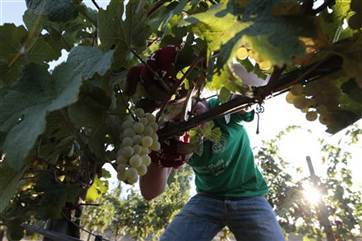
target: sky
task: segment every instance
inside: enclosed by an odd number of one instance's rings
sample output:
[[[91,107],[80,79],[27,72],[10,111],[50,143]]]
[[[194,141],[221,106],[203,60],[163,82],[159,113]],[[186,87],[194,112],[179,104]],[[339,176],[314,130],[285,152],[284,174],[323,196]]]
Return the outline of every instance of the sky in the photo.
[[[303,169],[301,177],[310,175],[307,168],[307,163],[305,159],[307,155],[311,156],[315,169],[317,175],[323,176],[325,173],[325,169],[321,162],[320,147],[318,143],[318,138],[324,138],[328,140],[335,141],[341,136],[341,133],[332,136],[324,131],[326,128],[317,122],[310,122],[305,119],[304,114],[285,101],[285,95],[272,98],[266,101],[264,106],[265,112],[260,115],[260,133],[256,135],[256,121],[244,124],[249,134],[252,145],[255,148],[261,146],[263,140],[267,140],[273,137],[288,126],[293,125],[297,125],[302,126],[305,130],[300,130],[286,136],[280,144],[281,153],[283,158],[289,162],[296,168],[298,167]],[[22,15],[26,8],[25,0],[0,0],[0,24],[9,23],[14,23],[17,25],[22,25]],[[362,168],[362,161],[356,159],[362,155],[362,142],[356,147],[351,150],[353,154],[353,160],[349,163],[353,173],[353,179],[362,186],[362,176],[359,172]],[[97,2],[102,8],[106,7],[109,1],[105,1],[97,0]],[[95,8],[90,0],[83,1],[90,7]],[[311,130],[313,134],[306,132],[307,128]],[[362,121],[358,122],[362,128]],[[62,61],[66,58],[63,56]],[[292,168],[291,172],[294,173]]]

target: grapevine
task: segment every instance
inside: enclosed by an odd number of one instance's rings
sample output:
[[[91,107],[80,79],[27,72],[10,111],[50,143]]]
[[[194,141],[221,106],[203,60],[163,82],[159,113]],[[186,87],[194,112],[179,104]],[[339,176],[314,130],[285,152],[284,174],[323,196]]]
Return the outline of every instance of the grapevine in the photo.
[[[327,1],[314,10],[310,0],[297,5],[292,1],[273,0],[237,1],[183,1],[169,0],[152,1],[138,0],[126,1],[110,0],[106,7],[92,0],[93,5],[86,5],[86,1],[25,0],[27,8],[22,27],[8,22],[0,26],[0,191],[0,222],[8,227],[12,236],[18,238],[23,235],[20,225],[33,218],[44,220],[71,213],[71,207],[77,207],[79,201],[92,202],[105,191],[106,186],[100,179],[107,176],[102,168],[106,164],[112,164],[118,172],[118,179],[131,185],[147,172],[151,152],[159,150],[168,139],[175,140],[189,130],[203,123],[263,102],[279,94],[287,92],[287,101],[304,113],[307,120],[322,122],[330,133],[336,133],[362,117],[362,67],[361,0]],[[189,96],[192,90],[200,90],[201,86],[211,87],[224,97],[226,102],[203,114],[184,120],[186,105],[176,105],[176,101]],[[256,88],[235,73],[235,63],[263,79],[270,75],[270,83]],[[217,130],[209,125],[201,135],[213,138],[218,136]],[[49,65],[59,58],[65,51],[69,53],[67,59],[49,70]],[[227,101],[230,94],[238,94],[238,98]]]

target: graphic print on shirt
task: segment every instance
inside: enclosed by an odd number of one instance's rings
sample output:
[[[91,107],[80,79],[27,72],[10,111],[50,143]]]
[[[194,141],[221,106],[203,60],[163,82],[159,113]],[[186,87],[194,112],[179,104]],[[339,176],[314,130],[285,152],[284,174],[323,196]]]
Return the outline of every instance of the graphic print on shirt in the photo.
[[[199,166],[194,166],[194,169],[201,174],[205,174],[217,176],[224,172],[225,170],[229,165],[232,159],[226,160],[220,156],[220,158],[212,159],[211,158],[211,162],[206,164],[207,165]],[[216,143],[211,143],[211,147],[212,157],[216,154],[220,154],[225,150],[226,142],[223,138],[220,142]]]

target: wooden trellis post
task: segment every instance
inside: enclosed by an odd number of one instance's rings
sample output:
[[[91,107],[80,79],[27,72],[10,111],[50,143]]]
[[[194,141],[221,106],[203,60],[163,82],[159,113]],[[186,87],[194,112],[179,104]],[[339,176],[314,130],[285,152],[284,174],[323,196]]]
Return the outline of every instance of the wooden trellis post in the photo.
[[[336,240],[333,233],[332,226],[328,218],[329,216],[328,210],[325,204],[322,199],[321,199],[317,207],[317,211],[318,219],[320,224],[324,229],[326,234],[327,240],[328,241],[334,241]],[[315,174],[313,165],[310,156],[307,156],[306,159],[308,166],[310,174],[310,178],[312,182],[315,187],[319,187],[319,182],[318,178]]]

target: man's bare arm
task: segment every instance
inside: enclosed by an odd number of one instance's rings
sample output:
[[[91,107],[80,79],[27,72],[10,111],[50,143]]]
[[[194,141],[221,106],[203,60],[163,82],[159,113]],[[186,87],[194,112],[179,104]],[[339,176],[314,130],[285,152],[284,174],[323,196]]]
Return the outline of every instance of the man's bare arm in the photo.
[[[140,188],[142,196],[147,200],[150,200],[160,195],[165,189],[167,182],[168,177],[171,171],[171,168],[167,168],[161,167],[155,163],[151,163],[146,174],[140,178]]]

